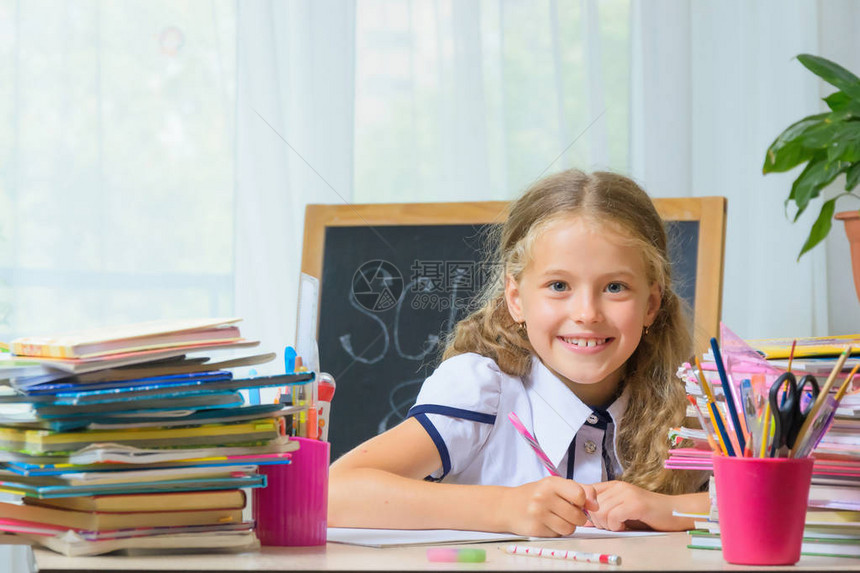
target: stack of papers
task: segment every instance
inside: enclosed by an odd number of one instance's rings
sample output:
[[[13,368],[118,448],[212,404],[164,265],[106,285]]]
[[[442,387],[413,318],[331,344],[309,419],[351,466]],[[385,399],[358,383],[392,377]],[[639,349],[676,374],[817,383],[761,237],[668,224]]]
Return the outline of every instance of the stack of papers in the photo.
[[[261,464],[287,464],[298,443],[284,435],[285,419],[299,410],[284,404],[246,404],[241,390],[309,384],[315,375],[307,371],[236,380],[229,368],[263,363],[275,359],[272,353],[214,362],[199,353],[257,345],[241,337],[236,318],[152,322],[52,336],[21,338],[9,345],[15,353],[0,361],[0,489],[19,495],[16,502],[0,503],[0,531],[11,532],[67,555],[88,555],[123,549],[173,547],[181,539],[181,547],[248,549],[257,545],[252,523],[241,521],[246,499],[243,488],[265,487],[265,477],[257,471]]]

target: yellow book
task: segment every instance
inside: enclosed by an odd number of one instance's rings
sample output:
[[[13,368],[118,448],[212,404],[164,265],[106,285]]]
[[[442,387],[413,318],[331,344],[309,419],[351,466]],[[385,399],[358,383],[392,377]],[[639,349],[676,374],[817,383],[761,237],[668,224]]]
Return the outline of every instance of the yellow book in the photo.
[[[82,496],[42,499],[27,497],[23,500],[26,505],[32,505],[87,512],[119,513],[136,512],[229,509],[244,509],[246,502],[246,495],[241,489],[228,490],[175,492],[144,494],[127,494]]]
[[[115,354],[202,344],[217,342],[238,341],[241,337],[238,328],[230,325],[242,319],[236,318],[195,319],[158,320],[118,326],[102,327],[60,334],[53,336],[35,336],[16,338],[10,345],[11,352],[16,355],[61,358],[90,358]]]
[[[55,432],[48,430],[32,430],[7,427],[0,427],[0,449],[26,452],[32,454],[51,452],[73,451],[93,443],[110,443],[148,447],[186,447],[204,445],[219,445],[270,440],[279,436],[279,421],[273,417],[244,422],[180,427],[143,427],[118,430],[90,430],[63,432]]]
[[[242,518],[242,509],[225,509],[189,511],[160,511],[121,513],[109,513],[78,511],[18,503],[0,502],[0,515],[8,519],[15,519],[44,524],[56,525],[72,529],[88,531],[103,531],[130,528],[203,525],[240,522]]]
[[[793,338],[777,338],[745,340],[747,344],[763,355],[767,359],[775,359],[786,358],[790,356],[792,344],[796,339],[796,346],[793,358],[801,358],[823,356],[837,356],[850,347],[854,348],[854,354],[860,353],[860,334],[833,336]]]

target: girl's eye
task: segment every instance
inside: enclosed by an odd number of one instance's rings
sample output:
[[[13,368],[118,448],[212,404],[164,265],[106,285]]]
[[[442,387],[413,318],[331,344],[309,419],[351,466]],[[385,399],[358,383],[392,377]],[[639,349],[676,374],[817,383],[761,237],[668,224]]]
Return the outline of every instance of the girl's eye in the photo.
[[[626,287],[623,283],[613,282],[607,285],[606,290],[608,292],[611,294],[618,294],[624,291]]]
[[[566,290],[567,286],[565,282],[561,281],[555,281],[549,284],[550,290],[557,292],[562,292]]]

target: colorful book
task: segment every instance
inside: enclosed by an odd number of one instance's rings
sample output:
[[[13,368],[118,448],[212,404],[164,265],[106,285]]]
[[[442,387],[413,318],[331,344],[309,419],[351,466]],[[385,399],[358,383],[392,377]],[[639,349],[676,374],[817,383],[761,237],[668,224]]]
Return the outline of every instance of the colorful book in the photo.
[[[823,356],[837,356],[849,347],[855,348],[855,353],[860,353],[860,333],[851,335],[791,338],[777,338],[748,340],[745,342],[767,359],[777,359],[788,358],[791,353],[792,344],[796,341],[794,359]]]
[[[136,555],[145,550],[162,552],[166,549],[199,550],[216,549],[220,551],[253,551],[261,546],[253,531],[225,531],[221,532],[193,533],[154,535],[89,541],[74,532],[68,532],[62,535],[50,536],[26,535],[25,537],[38,544],[68,557],[97,555],[122,550],[135,550]]]
[[[0,477],[0,491],[31,497],[48,498],[138,493],[150,493],[204,490],[215,490],[266,487],[266,475],[255,475],[239,474],[235,476],[219,477],[204,477],[146,482],[135,482],[112,484],[74,485],[76,486],[26,483],[18,477]]]
[[[824,537],[807,537],[805,533],[800,550],[802,555],[806,555],[860,558],[860,536],[846,538]],[[690,537],[689,549],[722,549],[721,539],[719,535],[699,530],[689,531]]]
[[[70,497],[64,498],[38,499],[24,497],[24,505],[33,505],[86,512],[117,513],[160,511],[176,511],[230,509],[244,509],[246,502],[245,492],[239,489],[226,490],[177,492],[149,494],[126,494]]]
[[[76,450],[94,443],[108,443],[138,445],[145,447],[186,447],[206,445],[224,445],[248,442],[261,442],[279,437],[279,421],[273,417],[254,420],[227,424],[208,424],[184,427],[172,427],[138,428],[118,430],[87,430],[67,432],[54,432],[47,430],[33,430],[4,427],[0,427],[0,449],[4,449],[38,455],[48,452],[67,452]]]
[[[12,341],[10,349],[13,354],[20,356],[28,356],[58,358],[89,358],[124,353],[238,340],[241,338],[238,327],[232,325],[241,319],[235,318],[212,318],[210,319],[192,319],[158,320],[118,326],[102,327],[60,334],[55,336],[35,336],[18,338]]]
[[[34,523],[61,526],[76,530],[91,531],[99,531],[140,527],[185,526],[242,522],[242,509],[229,509],[116,513],[87,512],[6,502],[0,502],[0,512],[5,518],[22,520]]]
[[[49,368],[60,370],[72,374],[83,374],[109,368],[116,368],[182,356],[188,353],[212,350],[246,348],[259,345],[259,341],[241,339],[236,341],[220,341],[194,344],[186,346],[144,350],[132,352],[126,352],[104,356],[84,358],[31,357],[27,359]]]

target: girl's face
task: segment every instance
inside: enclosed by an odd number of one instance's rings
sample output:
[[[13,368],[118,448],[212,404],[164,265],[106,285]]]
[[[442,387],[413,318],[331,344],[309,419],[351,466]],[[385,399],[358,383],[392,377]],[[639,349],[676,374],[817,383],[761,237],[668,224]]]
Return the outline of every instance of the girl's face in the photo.
[[[509,311],[516,322],[526,321],[528,337],[539,358],[585,403],[591,406],[603,406],[613,397],[623,376],[625,363],[639,344],[645,326],[652,324],[660,306],[661,293],[657,284],[648,284],[644,257],[639,249],[626,245],[620,235],[604,227],[586,224],[579,216],[569,216],[550,224],[532,244],[531,260],[517,283],[511,276],[507,276],[505,293]]]

